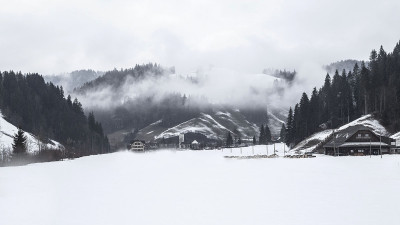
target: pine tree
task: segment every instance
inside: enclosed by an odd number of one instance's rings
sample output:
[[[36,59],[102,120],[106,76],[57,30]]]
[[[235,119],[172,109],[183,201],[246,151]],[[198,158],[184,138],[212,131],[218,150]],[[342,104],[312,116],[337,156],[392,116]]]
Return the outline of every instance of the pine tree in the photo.
[[[13,153],[16,154],[24,154],[27,152],[27,148],[26,143],[27,139],[25,135],[23,130],[20,128],[19,128],[17,133],[15,134],[12,146],[13,148]]]
[[[253,145],[256,145],[257,141],[256,143],[256,136],[253,136]]]
[[[286,145],[290,146],[290,145],[293,141],[293,131],[294,133],[293,126],[293,111],[291,107],[290,107],[287,119],[287,124],[285,141]]]
[[[228,131],[226,144],[229,148],[230,145],[231,147],[233,143],[233,139],[230,131],[229,133]]]
[[[272,141],[272,137],[271,132],[267,124],[265,126],[265,140],[266,144],[267,144]]]
[[[284,143],[285,143],[286,135],[286,127],[284,123],[282,123],[282,126],[280,132],[280,141]]]
[[[292,131],[293,139],[291,143],[292,144],[297,144],[299,142],[301,133],[300,130],[300,117],[299,108],[299,104],[296,104],[294,108],[293,116],[293,120]]]
[[[265,134],[264,125],[262,124],[260,128],[259,142],[260,146],[262,144],[266,144],[266,138]]]
[[[318,93],[315,87],[314,88],[310,99],[309,110],[309,119],[310,117],[309,126],[309,131],[311,134],[315,132],[320,122],[320,101]]]

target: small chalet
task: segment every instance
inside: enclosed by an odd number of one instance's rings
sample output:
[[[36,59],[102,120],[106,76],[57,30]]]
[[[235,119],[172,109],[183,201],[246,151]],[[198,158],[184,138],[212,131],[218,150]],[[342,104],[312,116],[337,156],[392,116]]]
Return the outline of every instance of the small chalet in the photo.
[[[200,150],[200,143],[196,140],[194,140],[191,144],[191,149],[196,150]]]
[[[130,146],[130,150],[135,151],[144,151],[145,147],[145,141],[138,140],[134,140]]]
[[[351,127],[343,131],[333,134],[331,140],[327,141],[329,142],[323,146],[326,155],[331,155],[339,156],[350,155],[370,155],[389,154],[391,147],[392,139],[388,137],[378,135],[369,129],[363,126],[354,126],[356,127]]]

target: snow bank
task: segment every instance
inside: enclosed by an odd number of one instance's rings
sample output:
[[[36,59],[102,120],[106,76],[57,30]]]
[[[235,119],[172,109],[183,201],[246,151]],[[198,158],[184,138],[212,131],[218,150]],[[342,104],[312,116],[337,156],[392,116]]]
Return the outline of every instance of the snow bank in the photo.
[[[390,225],[397,225],[400,220],[399,208],[400,162],[400,155],[384,155],[382,159],[378,157],[334,157],[324,156],[308,159],[275,158],[271,159],[225,159],[223,155],[231,155],[229,148],[222,151],[160,151],[148,153],[119,152],[111,154],[86,157],[70,161],[37,164],[21,167],[0,168],[0,208],[2,224],[58,225],[85,225],[89,224],[104,225],[114,224],[118,225],[139,224],[154,225],[158,224],[191,225],[209,224],[224,225],[262,224],[287,225],[292,224],[303,225],[352,225],[356,224],[369,225],[381,224]],[[262,153],[266,146],[255,147]],[[232,150],[234,154],[240,154],[238,147]]]

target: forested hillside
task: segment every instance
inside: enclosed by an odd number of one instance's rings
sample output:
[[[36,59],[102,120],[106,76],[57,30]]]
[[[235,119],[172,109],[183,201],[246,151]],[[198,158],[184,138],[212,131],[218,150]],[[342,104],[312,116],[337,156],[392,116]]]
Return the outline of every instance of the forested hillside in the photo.
[[[0,109],[8,121],[17,126],[21,127],[25,130],[35,135],[42,140],[50,138],[60,142],[66,147],[66,150],[72,153],[76,156],[105,153],[109,151],[109,146],[107,138],[103,133],[103,129],[101,124],[95,120],[94,116],[91,112],[87,118],[83,111],[81,103],[77,99],[72,100],[70,96],[65,97],[63,87],[55,86],[51,83],[46,83],[41,75],[37,74],[26,74],[11,72],[0,72]]]
[[[331,63],[331,64],[324,66],[324,69],[329,73],[335,73],[336,70],[340,71],[344,70],[348,71],[352,71],[355,65],[356,64],[361,65],[362,61],[350,59],[346,59],[348,60],[343,60]],[[368,66],[368,62],[364,62],[365,65]]]
[[[114,88],[118,88],[122,86],[126,81],[128,77],[135,79],[139,79],[146,78],[153,76],[157,77],[168,72],[174,72],[174,68],[165,69],[159,65],[151,63],[140,65],[135,65],[135,67],[127,69],[123,69],[119,70],[115,69],[111,71],[108,71],[103,75],[93,80],[86,83],[80,87],[73,90],[78,93],[83,94],[86,92],[95,90],[99,88],[103,88],[105,86],[111,86]]]
[[[328,72],[325,79],[324,85],[319,89],[314,88],[310,97],[305,93],[303,93],[299,103],[294,108],[290,108],[287,121],[286,134],[286,143],[291,145],[296,144],[316,131],[326,128],[335,128],[354,119],[366,114],[373,113],[380,119],[383,125],[393,132],[400,130],[400,41],[391,53],[387,53],[381,45],[379,51],[373,50],[370,55],[368,67],[363,61],[360,66],[357,62],[351,71],[342,70],[340,74],[337,69],[332,78]]]
[[[51,82],[55,85],[62,86],[64,90],[66,93],[70,93],[76,88],[80,87],[84,84],[93,80],[99,77],[100,76],[104,75],[104,72],[91,70],[87,70],[79,70],[73,71],[69,73],[64,74],[50,75],[44,76],[45,81],[50,82]]]

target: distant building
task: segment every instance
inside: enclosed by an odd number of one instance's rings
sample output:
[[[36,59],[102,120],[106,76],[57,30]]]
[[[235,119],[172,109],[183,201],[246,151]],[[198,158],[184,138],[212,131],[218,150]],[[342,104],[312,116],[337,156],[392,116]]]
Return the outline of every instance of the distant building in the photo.
[[[340,156],[347,155],[366,155],[391,154],[391,147],[393,139],[385,136],[380,136],[376,134],[372,131],[365,127],[356,126],[337,133],[334,133],[329,141],[323,146],[325,154],[330,155]]]
[[[392,143],[392,147],[391,152],[393,154],[400,154],[400,137],[396,137],[398,138],[393,139]]]
[[[196,140],[195,140],[191,143],[191,147],[190,145],[191,149],[196,150],[200,150],[200,143]]]
[[[131,144],[130,146],[130,150],[135,151],[144,151],[145,149],[145,142],[143,141],[138,140],[134,140]]]
[[[188,133],[181,134],[178,136],[174,136],[163,138],[158,139],[157,142],[159,143],[159,147],[162,148],[172,148],[193,149],[203,149],[205,148],[212,149],[222,145],[221,141],[217,139],[213,139],[209,138],[203,134],[199,133],[191,132],[186,132]],[[197,144],[192,145],[193,141],[197,141]]]

